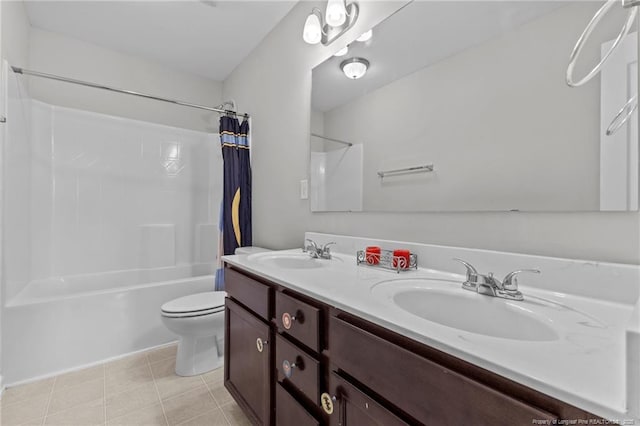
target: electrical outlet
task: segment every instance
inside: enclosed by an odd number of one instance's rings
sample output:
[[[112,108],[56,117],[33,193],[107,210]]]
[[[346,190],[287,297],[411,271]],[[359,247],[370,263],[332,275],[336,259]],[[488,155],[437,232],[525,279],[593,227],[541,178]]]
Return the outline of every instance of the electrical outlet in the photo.
[[[304,200],[308,199],[308,180],[306,179],[302,180],[300,180],[300,199]]]

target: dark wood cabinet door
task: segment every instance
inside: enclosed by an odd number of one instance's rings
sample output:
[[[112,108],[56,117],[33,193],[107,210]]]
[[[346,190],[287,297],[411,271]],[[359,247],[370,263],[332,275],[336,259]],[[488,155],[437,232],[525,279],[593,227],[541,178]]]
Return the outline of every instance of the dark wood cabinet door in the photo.
[[[335,398],[333,405],[333,412],[329,416],[329,426],[407,426],[408,424],[347,381],[336,373],[332,371],[329,381],[329,390],[328,395]]]
[[[271,381],[272,337],[269,325],[259,319],[230,299],[226,299],[225,386],[255,424],[264,425],[271,424],[272,412],[271,405]]]
[[[278,426],[318,426],[319,422],[300,405],[280,384],[276,384],[276,424]]]
[[[335,317],[331,317],[329,346],[332,363],[384,399],[421,423],[429,425],[450,425],[455,426],[472,422],[474,426],[500,426],[527,425],[538,420],[552,422],[558,419],[556,415],[506,394],[407,350],[343,320]]]

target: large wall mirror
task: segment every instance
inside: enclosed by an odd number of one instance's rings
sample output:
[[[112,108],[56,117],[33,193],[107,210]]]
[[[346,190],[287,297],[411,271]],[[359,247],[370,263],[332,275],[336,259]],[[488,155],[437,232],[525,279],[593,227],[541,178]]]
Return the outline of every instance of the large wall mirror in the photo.
[[[603,3],[587,1],[414,1],[375,27],[369,41],[352,41],[345,55],[331,57],[313,70],[311,119],[310,198],[312,211],[563,211],[638,210],[638,111],[616,132],[608,137],[605,131],[626,102],[636,94],[638,79],[637,60],[638,52],[636,23],[598,75],[582,87],[569,87],[564,80],[570,54],[580,34]],[[576,79],[585,75],[608,50],[626,20],[628,10],[617,5],[608,12],[587,41],[575,67]],[[357,57],[369,63],[362,78],[352,79],[363,63],[341,67],[344,62],[361,61]]]

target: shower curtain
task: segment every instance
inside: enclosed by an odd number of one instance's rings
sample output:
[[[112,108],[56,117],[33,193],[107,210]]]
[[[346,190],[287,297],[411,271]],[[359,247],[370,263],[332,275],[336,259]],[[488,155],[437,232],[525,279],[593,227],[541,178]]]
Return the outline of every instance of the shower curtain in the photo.
[[[251,197],[251,175],[249,143],[248,137],[249,131],[249,123],[246,117],[240,122],[236,117],[224,116],[220,120],[220,134],[224,166],[223,197],[221,208],[219,225],[220,229],[218,257],[218,267],[215,286],[215,290],[224,290],[224,275],[222,266],[221,255],[234,254],[236,247],[250,246],[252,242]]]

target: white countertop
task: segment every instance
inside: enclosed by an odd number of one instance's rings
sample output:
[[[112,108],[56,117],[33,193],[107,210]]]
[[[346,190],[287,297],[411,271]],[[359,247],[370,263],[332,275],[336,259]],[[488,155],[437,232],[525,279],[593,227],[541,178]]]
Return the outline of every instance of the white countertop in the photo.
[[[626,417],[626,369],[625,332],[633,311],[632,305],[520,285],[520,290],[532,301],[539,298],[562,305],[583,313],[595,320],[589,324],[558,324],[560,339],[552,341],[529,341],[506,339],[477,334],[449,327],[423,319],[399,308],[389,301],[372,293],[370,288],[384,280],[422,277],[457,281],[451,286],[459,286],[464,279],[463,275],[430,269],[421,269],[401,273],[356,265],[355,256],[335,254],[330,267],[311,269],[287,269],[259,261],[259,255],[224,256],[224,262],[382,326],[400,334],[438,349],[602,417],[622,422]],[[300,249],[270,253],[301,253]]]

